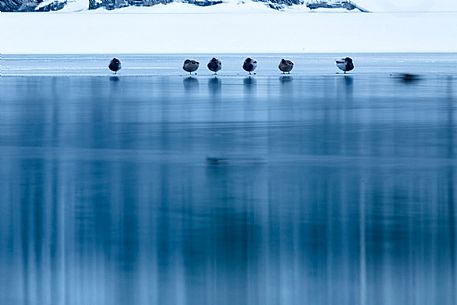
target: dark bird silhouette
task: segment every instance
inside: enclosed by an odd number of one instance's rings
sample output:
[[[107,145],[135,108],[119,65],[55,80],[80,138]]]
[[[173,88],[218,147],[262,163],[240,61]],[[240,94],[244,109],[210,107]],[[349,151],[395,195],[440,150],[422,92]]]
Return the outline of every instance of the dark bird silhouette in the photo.
[[[345,73],[350,71],[354,69],[354,66],[353,61],[351,58],[347,57],[346,58],[339,60],[336,61],[336,63],[337,67]]]
[[[254,60],[250,58],[248,58],[244,61],[243,65],[243,69],[251,74],[256,68],[257,66],[257,61]]]
[[[208,69],[213,72],[215,74],[222,69],[222,66],[221,61],[213,57],[207,65]]]
[[[290,72],[293,68],[294,67],[294,63],[293,62],[289,60],[281,59],[281,60],[278,67],[280,71],[284,74],[285,73],[290,73]]]
[[[121,63],[119,59],[115,58],[113,58],[110,63],[108,67],[112,71],[116,74],[121,68]]]
[[[199,66],[199,62],[192,60],[186,59],[183,65],[183,70],[190,73],[191,74],[197,70],[198,70]]]

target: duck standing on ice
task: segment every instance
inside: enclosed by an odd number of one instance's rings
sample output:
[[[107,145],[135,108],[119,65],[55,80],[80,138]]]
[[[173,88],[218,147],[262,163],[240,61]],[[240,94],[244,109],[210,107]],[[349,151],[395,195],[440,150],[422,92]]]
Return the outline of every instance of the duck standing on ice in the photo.
[[[258,62],[250,58],[248,58],[244,61],[243,65],[243,69],[251,74],[256,68]]]
[[[213,57],[207,65],[208,69],[213,72],[215,76],[219,70],[220,71],[222,68],[222,66],[221,61]]]
[[[113,58],[110,63],[108,67],[112,71],[116,74],[121,68],[121,63],[119,59],[115,58]]]
[[[354,68],[353,60],[351,58],[347,57],[346,58],[339,60],[336,61],[336,63],[337,67],[341,70],[346,74],[346,72],[353,70]]]
[[[193,71],[194,73],[199,67],[199,62],[192,60],[186,59],[183,65],[183,70],[190,73],[191,76]],[[196,72],[195,74],[197,74]]]
[[[290,75],[290,72],[293,68],[294,67],[294,63],[293,62],[289,60],[281,59],[281,61],[278,67],[280,71],[284,74],[285,73],[289,73]]]

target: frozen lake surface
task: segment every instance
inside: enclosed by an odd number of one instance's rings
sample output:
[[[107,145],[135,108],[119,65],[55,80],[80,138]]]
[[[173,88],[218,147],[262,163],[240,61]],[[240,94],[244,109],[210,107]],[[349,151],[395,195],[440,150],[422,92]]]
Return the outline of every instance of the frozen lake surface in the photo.
[[[114,78],[106,69],[110,56],[8,56],[2,57],[0,91],[0,304],[33,305],[239,305],[425,304],[457,305],[456,217],[457,97],[456,54],[416,54],[352,55],[357,69],[350,75],[335,74],[334,60],[342,55],[289,55],[297,64],[291,76],[281,76],[276,68],[281,55],[257,55],[258,74],[250,78],[241,71],[242,55],[220,55],[224,68],[216,79],[205,68],[210,55],[192,56],[202,63],[198,77],[189,78],[180,69],[185,56],[158,56],[132,55],[120,56],[125,68]],[[402,72],[421,74],[418,81],[405,82],[396,76]]]

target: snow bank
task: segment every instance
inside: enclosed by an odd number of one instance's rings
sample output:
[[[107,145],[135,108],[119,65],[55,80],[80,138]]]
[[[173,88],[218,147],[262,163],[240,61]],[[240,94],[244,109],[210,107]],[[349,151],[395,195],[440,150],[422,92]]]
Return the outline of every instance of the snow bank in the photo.
[[[89,1],[87,0],[68,0],[67,3],[67,5],[59,12],[76,12],[85,11],[89,9]]]
[[[396,13],[392,14],[334,13],[304,13],[292,10],[283,12],[257,7],[258,3],[252,3],[252,10],[245,9],[241,12],[236,12],[237,8],[229,3],[227,8],[220,6],[201,8],[179,3],[151,8],[146,15],[144,10],[127,9],[114,13],[108,13],[103,10],[83,14],[79,13],[1,13],[0,28],[4,29],[0,46],[0,53],[8,54],[105,53],[271,53],[320,52],[457,52],[457,42],[454,38],[457,25],[457,13]]]
[[[356,4],[373,12],[446,12],[457,11],[457,0],[353,0]]]

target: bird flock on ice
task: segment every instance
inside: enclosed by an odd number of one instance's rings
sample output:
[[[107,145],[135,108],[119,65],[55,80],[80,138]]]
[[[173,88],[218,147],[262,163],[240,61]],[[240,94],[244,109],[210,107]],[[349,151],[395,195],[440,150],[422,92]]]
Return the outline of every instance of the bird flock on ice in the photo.
[[[340,60],[336,60],[336,65],[342,72],[346,73],[354,69],[353,61],[349,56]],[[190,59],[186,59],[183,64],[183,70],[187,72],[191,75],[196,72],[199,68],[200,63],[198,61]],[[284,74],[290,74],[290,73],[294,67],[294,63],[290,60],[285,59],[281,59],[281,60],[278,66],[279,70]],[[255,74],[255,70],[257,66],[257,61],[249,57],[243,62],[242,68],[251,75],[251,74]],[[218,59],[213,57],[207,64],[207,68],[216,75],[218,71],[222,70],[222,62]],[[110,70],[116,73],[120,70],[122,66],[120,60],[116,58],[113,58],[108,66]]]

